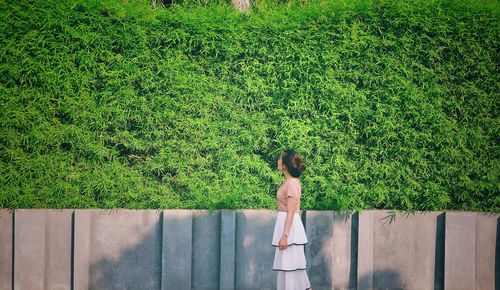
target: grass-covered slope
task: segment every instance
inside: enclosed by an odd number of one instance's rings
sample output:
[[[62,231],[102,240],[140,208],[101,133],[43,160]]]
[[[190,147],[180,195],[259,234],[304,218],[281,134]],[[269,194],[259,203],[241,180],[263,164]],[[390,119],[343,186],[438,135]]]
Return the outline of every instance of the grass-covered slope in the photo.
[[[307,168],[302,178],[302,209],[353,209],[382,208],[416,210],[437,210],[450,209],[500,211],[499,89],[499,4],[495,1],[300,1],[275,4],[256,0],[249,14],[239,14],[225,1],[208,5],[186,1],[164,9],[153,9],[148,1],[12,1],[0,0],[0,123],[0,208],[276,208],[275,195],[283,177],[276,168],[277,156],[285,147],[294,147],[304,156]]]

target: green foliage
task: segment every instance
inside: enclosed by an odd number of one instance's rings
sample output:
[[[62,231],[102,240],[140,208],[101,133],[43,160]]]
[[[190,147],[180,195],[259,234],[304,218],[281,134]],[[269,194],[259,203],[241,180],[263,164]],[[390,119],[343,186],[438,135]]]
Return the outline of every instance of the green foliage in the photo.
[[[0,123],[0,207],[17,208],[276,208],[275,194],[284,177],[275,169],[280,150],[291,146],[304,156],[307,168],[302,178],[302,208],[343,210],[377,208],[404,210],[456,210],[500,211],[499,106],[499,8],[497,1],[448,1],[442,0],[380,1],[289,1],[253,0],[250,13],[240,14],[225,1],[178,1],[166,8],[152,7],[148,1],[84,1],[0,0]]]

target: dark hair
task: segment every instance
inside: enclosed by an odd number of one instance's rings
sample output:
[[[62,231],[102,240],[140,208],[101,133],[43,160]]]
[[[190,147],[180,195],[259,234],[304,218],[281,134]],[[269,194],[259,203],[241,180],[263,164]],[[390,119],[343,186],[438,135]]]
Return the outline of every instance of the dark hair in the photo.
[[[295,150],[291,149],[287,149],[282,152],[282,162],[286,167],[289,173],[294,177],[299,177],[306,168],[306,167],[302,159]]]

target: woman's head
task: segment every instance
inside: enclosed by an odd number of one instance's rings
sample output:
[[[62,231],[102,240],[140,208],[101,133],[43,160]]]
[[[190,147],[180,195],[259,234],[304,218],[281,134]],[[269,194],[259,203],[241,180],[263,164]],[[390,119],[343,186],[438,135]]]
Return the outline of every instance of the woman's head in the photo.
[[[291,149],[286,149],[281,153],[279,158],[278,161],[278,169],[281,171],[285,170],[289,172],[291,176],[295,177],[299,177],[305,169],[306,168],[304,163],[301,157],[295,150]]]

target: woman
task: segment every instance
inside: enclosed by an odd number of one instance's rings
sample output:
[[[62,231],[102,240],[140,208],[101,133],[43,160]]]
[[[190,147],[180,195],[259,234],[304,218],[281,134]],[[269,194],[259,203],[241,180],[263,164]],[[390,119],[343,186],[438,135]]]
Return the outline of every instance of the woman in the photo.
[[[308,242],[301,219],[300,214],[301,183],[299,177],[305,169],[304,162],[297,152],[291,149],[287,149],[279,156],[278,163],[278,169],[284,173],[285,177],[283,184],[277,192],[278,212],[273,235],[272,245],[276,247],[273,265],[273,270],[278,271],[277,276],[277,290],[299,290],[312,289],[306,271],[306,263],[304,251],[304,245]]]

